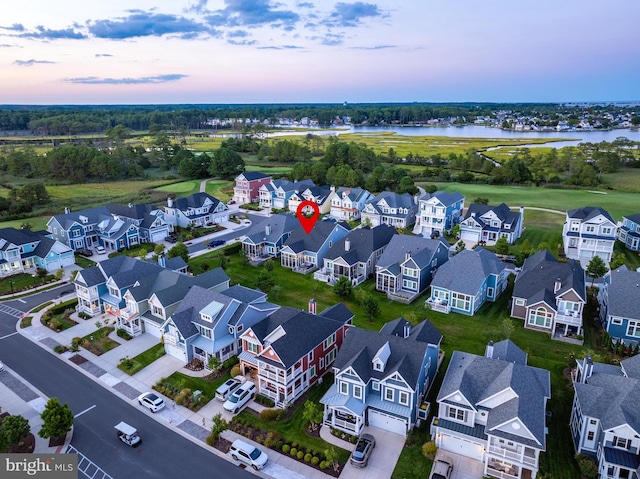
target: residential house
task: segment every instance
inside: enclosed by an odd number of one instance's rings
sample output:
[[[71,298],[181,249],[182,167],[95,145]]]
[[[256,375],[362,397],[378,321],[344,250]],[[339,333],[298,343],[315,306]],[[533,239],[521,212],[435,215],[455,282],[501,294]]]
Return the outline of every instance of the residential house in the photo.
[[[554,336],[583,335],[582,313],[587,300],[586,293],[585,272],[577,261],[558,262],[548,250],[542,250],[527,258],[515,281],[511,309],[511,317],[523,319],[525,328],[535,329],[549,332]]]
[[[52,239],[27,229],[0,228],[0,277],[21,273],[28,272],[33,274],[38,267],[53,273],[61,268],[75,264],[75,257],[72,249],[58,241]]]
[[[311,299],[308,312],[284,306],[265,319],[245,330],[241,336],[243,352],[239,356],[243,372],[253,371],[257,377],[259,393],[271,398],[275,401],[277,407],[284,407],[292,403],[320,379],[330,369],[341,346],[353,315],[346,306],[334,307],[319,314],[315,314],[316,302]]]
[[[330,213],[332,199],[335,194],[335,188],[327,186],[315,186],[294,192],[289,198],[289,209],[292,213],[296,213],[299,205],[302,201],[312,201],[316,203],[319,209],[320,216]]]
[[[226,204],[214,197],[204,192],[199,192],[186,197],[182,197],[174,199],[168,198],[165,210],[165,219],[171,231],[176,227],[186,228],[191,226],[202,227],[219,223],[225,222],[229,220],[229,210]]]
[[[361,213],[362,223],[368,220],[371,226],[377,226],[381,224],[386,224],[398,228],[407,228],[415,223],[418,206],[414,197],[408,193],[400,194],[393,192],[386,191],[379,194],[367,202]]]
[[[257,171],[245,171],[236,177],[236,183],[234,190],[233,201],[239,204],[244,204],[256,202],[260,199],[259,190],[261,186],[270,182],[271,180],[271,176]]]
[[[296,272],[307,273],[318,268],[318,266],[323,264],[325,255],[334,243],[346,236],[351,229],[347,223],[343,222],[336,222],[332,220],[317,221],[313,228],[308,234],[300,228],[296,229],[285,242],[281,250],[281,263],[283,267],[289,268]]]
[[[207,368],[211,357],[222,362],[239,353],[239,338],[242,333],[275,312],[280,307],[267,301],[264,293],[257,291],[248,292],[241,285],[222,292],[217,292],[194,285],[186,294],[183,300],[162,326],[165,349],[167,353],[186,362],[199,358]]]
[[[431,435],[440,451],[447,451],[483,462],[483,476],[505,479],[526,479],[535,478],[538,470],[540,453],[546,451],[546,404],[551,395],[549,371],[527,365],[527,355],[508,339],[494,344],[490,341],[483,356],[458,351],[454,351],[437,398],[438,412],[431,425]]]
[[[508,273],[505,264],[493,253],[480,247],[473,250],[465,250],[455,255],[445,263],[436,271],[431,284],[431,294],[427,302],[431,309],[447,313],[451,311],[469,315],[473,315],[486,301],[495,301],[507,286]]]
[[[361,212],[364,208],[367,202],[371,200],[373,196],[370,192],[358,187],[352,188],[342,187],[337,190],[331,201],[331,206],[330,213],[331,217],[337,220],[358,220],[361,216]]]
[[[388,323],[378,332],[354,327],[350,329],[334,363],[334,383],[319,402],[324,405],[323,425],[358,436],[366,425],[405,436],[419,420],[426,420],[428,409],[424,399],[437,373],[439,352],[442,336],[427,319],[414,327],[402,317]]]
[[[304,191],[308,188],[315,186],[312,180],[305,180],[298,182],[293,182],[283,179],[278,179],[262,185],[259,189],[259,196],[260,206],[264,208],[280,210],[289,208],[289,200],[292,195],[300,191]]]
[[[81,270],[73,280],[76,290],[78,301],[77,311],[93,316],[105,313],[113,313],[116,317],[118,311],[125,307],[124,293],[133,286],[143,278],[156,274],[166,268],[171,270],[178,271],[184,268],[184,260],[177,258],[167,260],[164,268],[156,263],[149,262],[125,256],[117,256],[100,262],[95,266]]]
[[[142,243],[162,241],[168,234],[168,226],[164,218],[164,212],[160,209],[148,204],[141,204],[135,205],[131,203],[127,206],[110,204],[100,207],[82,210],[77,212],[71,212],[67,207],[64,214],[54,216],[47,222],[47,231],[51,237],[75,250],[91,248],[100,245],[111,251],[121,250]]]
[[[462,216],[465,198],[461,193],[457,192],[450,193],[442,191],[437,191],[431,195],[425,194],[419,200],[419,209],[417,215],[415,228],[412,232],[428,237],[439,235],[449,234],[454,226],[460,223]]]
[[[633,215],[623,216],[622,222],[618,230],[617,239],[625,244],[626,248],[635,251],[640,251],[640,214],[635,214]]]
[[[567,211],[563,230],[563,240],[564,250],[567,258],[574,259],[586,264],[596,255],[601,257],[607,264],[611,261],[616,235],[616,223],[608,212],[600,207],[589,206]]]
[[[640,411],[637,406],[640,395],[640,355],[620,361],[619,366],[594,362],[590,356],[578,361],[574,376],[574,398],[570,420],[570,427],[576,453],[588,455],[596,460],[598,467],[598,477],[615,479],[636,478],[640,469]]]
[[[325,256],[322,269],[314,273],[314,279],[333,284],[338,277],[345,276],[355,285],[360,284],[375,273],[375,267],[392,237],[397,233],[393,227],[386,225],[381,225],[373,228],[357,228],[335,243],[327,252]]]
[[[610,272],[599,293],[600,315],[603,327],[611,337],[614,342],[620,341],[635,347],[640,341],[640,271],[630,270],[624,265]]]
[[[242,247],[252,262],[264,261],[266,259],[278,257],[285,242],[294,231],[303,229],[296,217],[290,214],[276,214],[269,216],[267,221],[259,226],[251,228],[242,242]]]
[[[191,287],[198,286],[217,292],[229,289],[229,278],[222,268],[216,268],[196,276],[187,275],[170,269],[164,269],[138,280],[123,295],[124,307],[120,309],[110,308],[109,313],[116,317],[116,328],[121,328],[134,337],[144,333],[148,333],[159,338],[162,336],[162,327],[164,323],[172,314],[188,292]]]
[[[513,211],[504,203],[494,206],[472,203],[467,210],[463,220],[460,223],[460,238],[464,241],[471,242],[477,244],[481,242],[488,245],[494,245],[499,238],[505,237],[509,244],[513,244],[521,235],[523,230],[524,207],[520,207],[519,211]]]
[[[449,259],[449,245],[443,238],[432,240],[418,236],[400,235],[394,235],[389,242],[388,246],[376,264],[376,287],[378,291],[386,292],[389,299],[410,303],[419,295],[424,292],[431,282],[434,271]]]

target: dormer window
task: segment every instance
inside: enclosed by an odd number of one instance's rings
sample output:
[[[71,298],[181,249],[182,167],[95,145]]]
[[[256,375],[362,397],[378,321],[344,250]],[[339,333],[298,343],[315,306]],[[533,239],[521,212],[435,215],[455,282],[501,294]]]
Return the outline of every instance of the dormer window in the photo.
[[[373,369],[376,371],[382,372],[384,370],[384,366],[382,362],[378,360],[379,361],[374,361],[373,365]]]
[[[201,330],[201,335],[206,338],[211,339],[212,333],[211,329],[202,327]]]
[[[389,358],[391,353],[390,348],[388,340],[378,351],[372,360],[373,369],[380,372],[384,371],[387,361]]]

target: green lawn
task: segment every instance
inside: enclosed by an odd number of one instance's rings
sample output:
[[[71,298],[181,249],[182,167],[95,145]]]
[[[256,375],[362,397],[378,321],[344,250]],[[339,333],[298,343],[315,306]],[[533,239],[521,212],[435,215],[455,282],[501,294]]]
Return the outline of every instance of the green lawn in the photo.
[[[82,338],[81,346],[98,356],[119,346],[120,344],[107,336],[114,331],[114,327],[103,327],[87,335]]]
[[[206,188],[206,192],[222,201],[226,201],[230,200],[233,196],[233,188],[236,182],[228,180],[221,180],[211,180],[207,181]]]
[[[184,197],[200,191],[200,186],[201,180],[189,180],[187,181],[177,182],[165,185],[155,188],[157,192],[158,191],[173,193],[180,197]]]
[[[120,363],[117,367],[130,375],[133,375],[165,354],[164,344],[160,343],[153,346],[147,350],[132,358],[130,358],[131,363]]]
[[[225,381],[231,377],[228,372],[220,377],[213,381],[206,381],[201,378],[191,376],[178,372],[174,372],[169,376],[158,381],[158,383],[170,384],[175,388],[179,390],[186,389],[190,389],[192,393],[198,390],[202,391],[203,404],[205,404],[214,398],[216,389]]]
[[[34,277],[32,274],[22,273],[11,275],[11,276],[0,279],[0,295],[11,294],[12,292],[16,294],[22,291],[28,290],[36,286],[42,285],[43,279]],[[44,280],[49,281],[53,280],[53,275],[47,275]]]

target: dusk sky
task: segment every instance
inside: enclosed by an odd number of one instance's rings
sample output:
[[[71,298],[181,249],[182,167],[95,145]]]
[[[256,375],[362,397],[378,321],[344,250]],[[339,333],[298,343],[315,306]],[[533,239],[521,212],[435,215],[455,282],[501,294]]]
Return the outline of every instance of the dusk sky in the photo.
[[[640,101],[640,0],[540,0],[529,2],[506,0],[459,0],[455,1],[407,0],[324,1],[268,0],[4,0],[0,9],[0,104],[141,104],[164,103],[336,103],[489,101],[493,102]]]

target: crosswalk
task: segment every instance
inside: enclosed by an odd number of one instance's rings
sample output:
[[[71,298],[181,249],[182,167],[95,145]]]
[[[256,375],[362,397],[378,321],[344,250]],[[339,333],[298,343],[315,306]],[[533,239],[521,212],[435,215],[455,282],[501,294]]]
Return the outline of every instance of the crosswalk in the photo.
[[[73,453],[78,454],[78,472],[84,475],[78,477],[85,477],[89,479],[113,479],[113,477],[108,474],[79,451],[73,446],[69,445],[65,453]]]
[[[9,306],[5,304],[0,304],[0,312],[7,314],[16,318],[21,318],[23,317],[25,313],[24,312]]]

